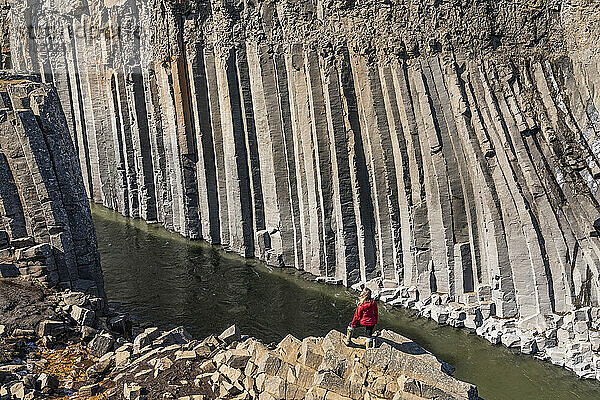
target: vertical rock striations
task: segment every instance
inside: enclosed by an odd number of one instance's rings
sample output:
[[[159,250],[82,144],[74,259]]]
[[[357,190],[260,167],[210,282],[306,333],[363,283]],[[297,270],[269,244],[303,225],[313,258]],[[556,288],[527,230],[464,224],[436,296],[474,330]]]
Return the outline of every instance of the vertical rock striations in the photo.
[[[70,136],[57,92],[52,87],[40,83],[30,77],[0,73],[0,174],[1,260],[0,277],[11,277],[22,276],[36,279],[50,284],[103,296],[103,283],[93,226],[87,196],[81,175],[80,165]]]
[[[157,222],[188,237],[204,239],[246,256],[311,272],[326,281],[376,287],[385,300],[418,308],[436,320],[476,329],[495,342],[501,336],[482,322],[495,315],[508,344],[511,331],[538,329],[536,349],[589,341],[597,352],[600,338],[581,327],[600,329],[597,312],[600,299],[600,171],[599,56],[597,0],[561,2],[464,1],[460,4],[404,0],[384,4],[374,1],[325,3],[311,0],[181,2],[120,0],[85,3],[46,0],[32,5],[17,0],[11,7],[12,61],[15,68],[34,71],[56,86],[79,157],[86,190],[91,199],[126,215]],[[597,368],[578,366],[580,375],[593,376]],[[44,228],[35,225],[27,228],[46,241]],[[53,211],[51,197],[46,206],[53,218],[65,218]],[[59,271],[72,271],[67,254]],[[574,321],[575,309],[589,317]],[[592,360],[592,352],[581,351],[584,360]],[[28,124],[31,118],[18,117],[19,124]],[[14,220],[5,229],[20,229]]]

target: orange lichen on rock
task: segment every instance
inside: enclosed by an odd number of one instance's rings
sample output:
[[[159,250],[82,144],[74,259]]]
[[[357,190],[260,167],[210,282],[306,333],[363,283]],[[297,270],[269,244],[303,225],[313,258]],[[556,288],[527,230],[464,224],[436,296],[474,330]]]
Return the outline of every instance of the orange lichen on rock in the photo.
[[[106,389],[114,386],[110,380],[104,380],[98,384],[98,394],[91,396],[83,395],[78,393],[79,388],[89,383],[87,371],[97,360],[82,343],[68,345],[63,348],[55,349],[49,349],[40,345],[37,351],[41,361],[36,372],[41,373],[51,374],[57,377],[59,382],[58,390],[55,398],[59,400],[96,400],[107,399]]]
[[[94,362],[94,358],[82,344],[77,344],[73,345],[69,345],[62,349],[49,349],[41,348],[40,357],[48,362],[41,372],[49,374],[53,374],[57,376],[62,386],[70,382],[74,383],[85,382],[87,378],[86,371]]]

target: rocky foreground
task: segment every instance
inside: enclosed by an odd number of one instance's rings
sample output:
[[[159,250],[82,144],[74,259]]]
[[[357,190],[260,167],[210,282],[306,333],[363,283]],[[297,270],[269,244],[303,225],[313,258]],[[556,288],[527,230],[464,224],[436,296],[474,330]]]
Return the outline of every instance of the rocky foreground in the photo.
[[[451,367],[408,339],[390,331],[379,332],[375,349],[364,350],[364,338],[355,338],[352,346],[346,347],[342,333],[332,330],[323,338],[310,337],[300,340],[288,334],[279,344],[264,344],[260,340],[240,334],[234,325],[218,336],[195,340],[181,327],[166,332],[154,327],[142,329],[126,317],[108,309],[102,300],[79,292],[48,292],[31,285],[0,281],[0,327],[0,399],[148,399],[432,399],[478,399],[476,386],[453,379]],[[22,309],[28,304],[36,305],[27,316],[20,319],[10,318],[15,308]],[[2,301],[10,296],[11,302]]]

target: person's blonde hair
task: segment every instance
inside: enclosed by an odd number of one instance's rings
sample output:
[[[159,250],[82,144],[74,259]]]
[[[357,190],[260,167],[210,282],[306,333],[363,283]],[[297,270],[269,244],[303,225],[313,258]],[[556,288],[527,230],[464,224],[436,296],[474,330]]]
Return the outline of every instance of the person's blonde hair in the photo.
[[[362,304],[368,301],[372,300],[372,293],[370,289],[368,288],[364,288],[359,298],[359,304]]]

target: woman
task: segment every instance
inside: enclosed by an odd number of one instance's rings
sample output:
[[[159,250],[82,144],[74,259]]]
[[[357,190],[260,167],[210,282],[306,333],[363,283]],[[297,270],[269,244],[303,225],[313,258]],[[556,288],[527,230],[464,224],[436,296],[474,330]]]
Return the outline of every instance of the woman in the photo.
[[[373,348],[374,340],[372,336],[374,328],[378,321],[378,311],[376,302],[372,298],[371,289],[365,288],[362,292],[360,296],[353,320],[352,321],[347,330],[346,345],[350,345],[353,331],[357,327],[363,326],[366,330],[367,339],[366,342],[366,348]]]

